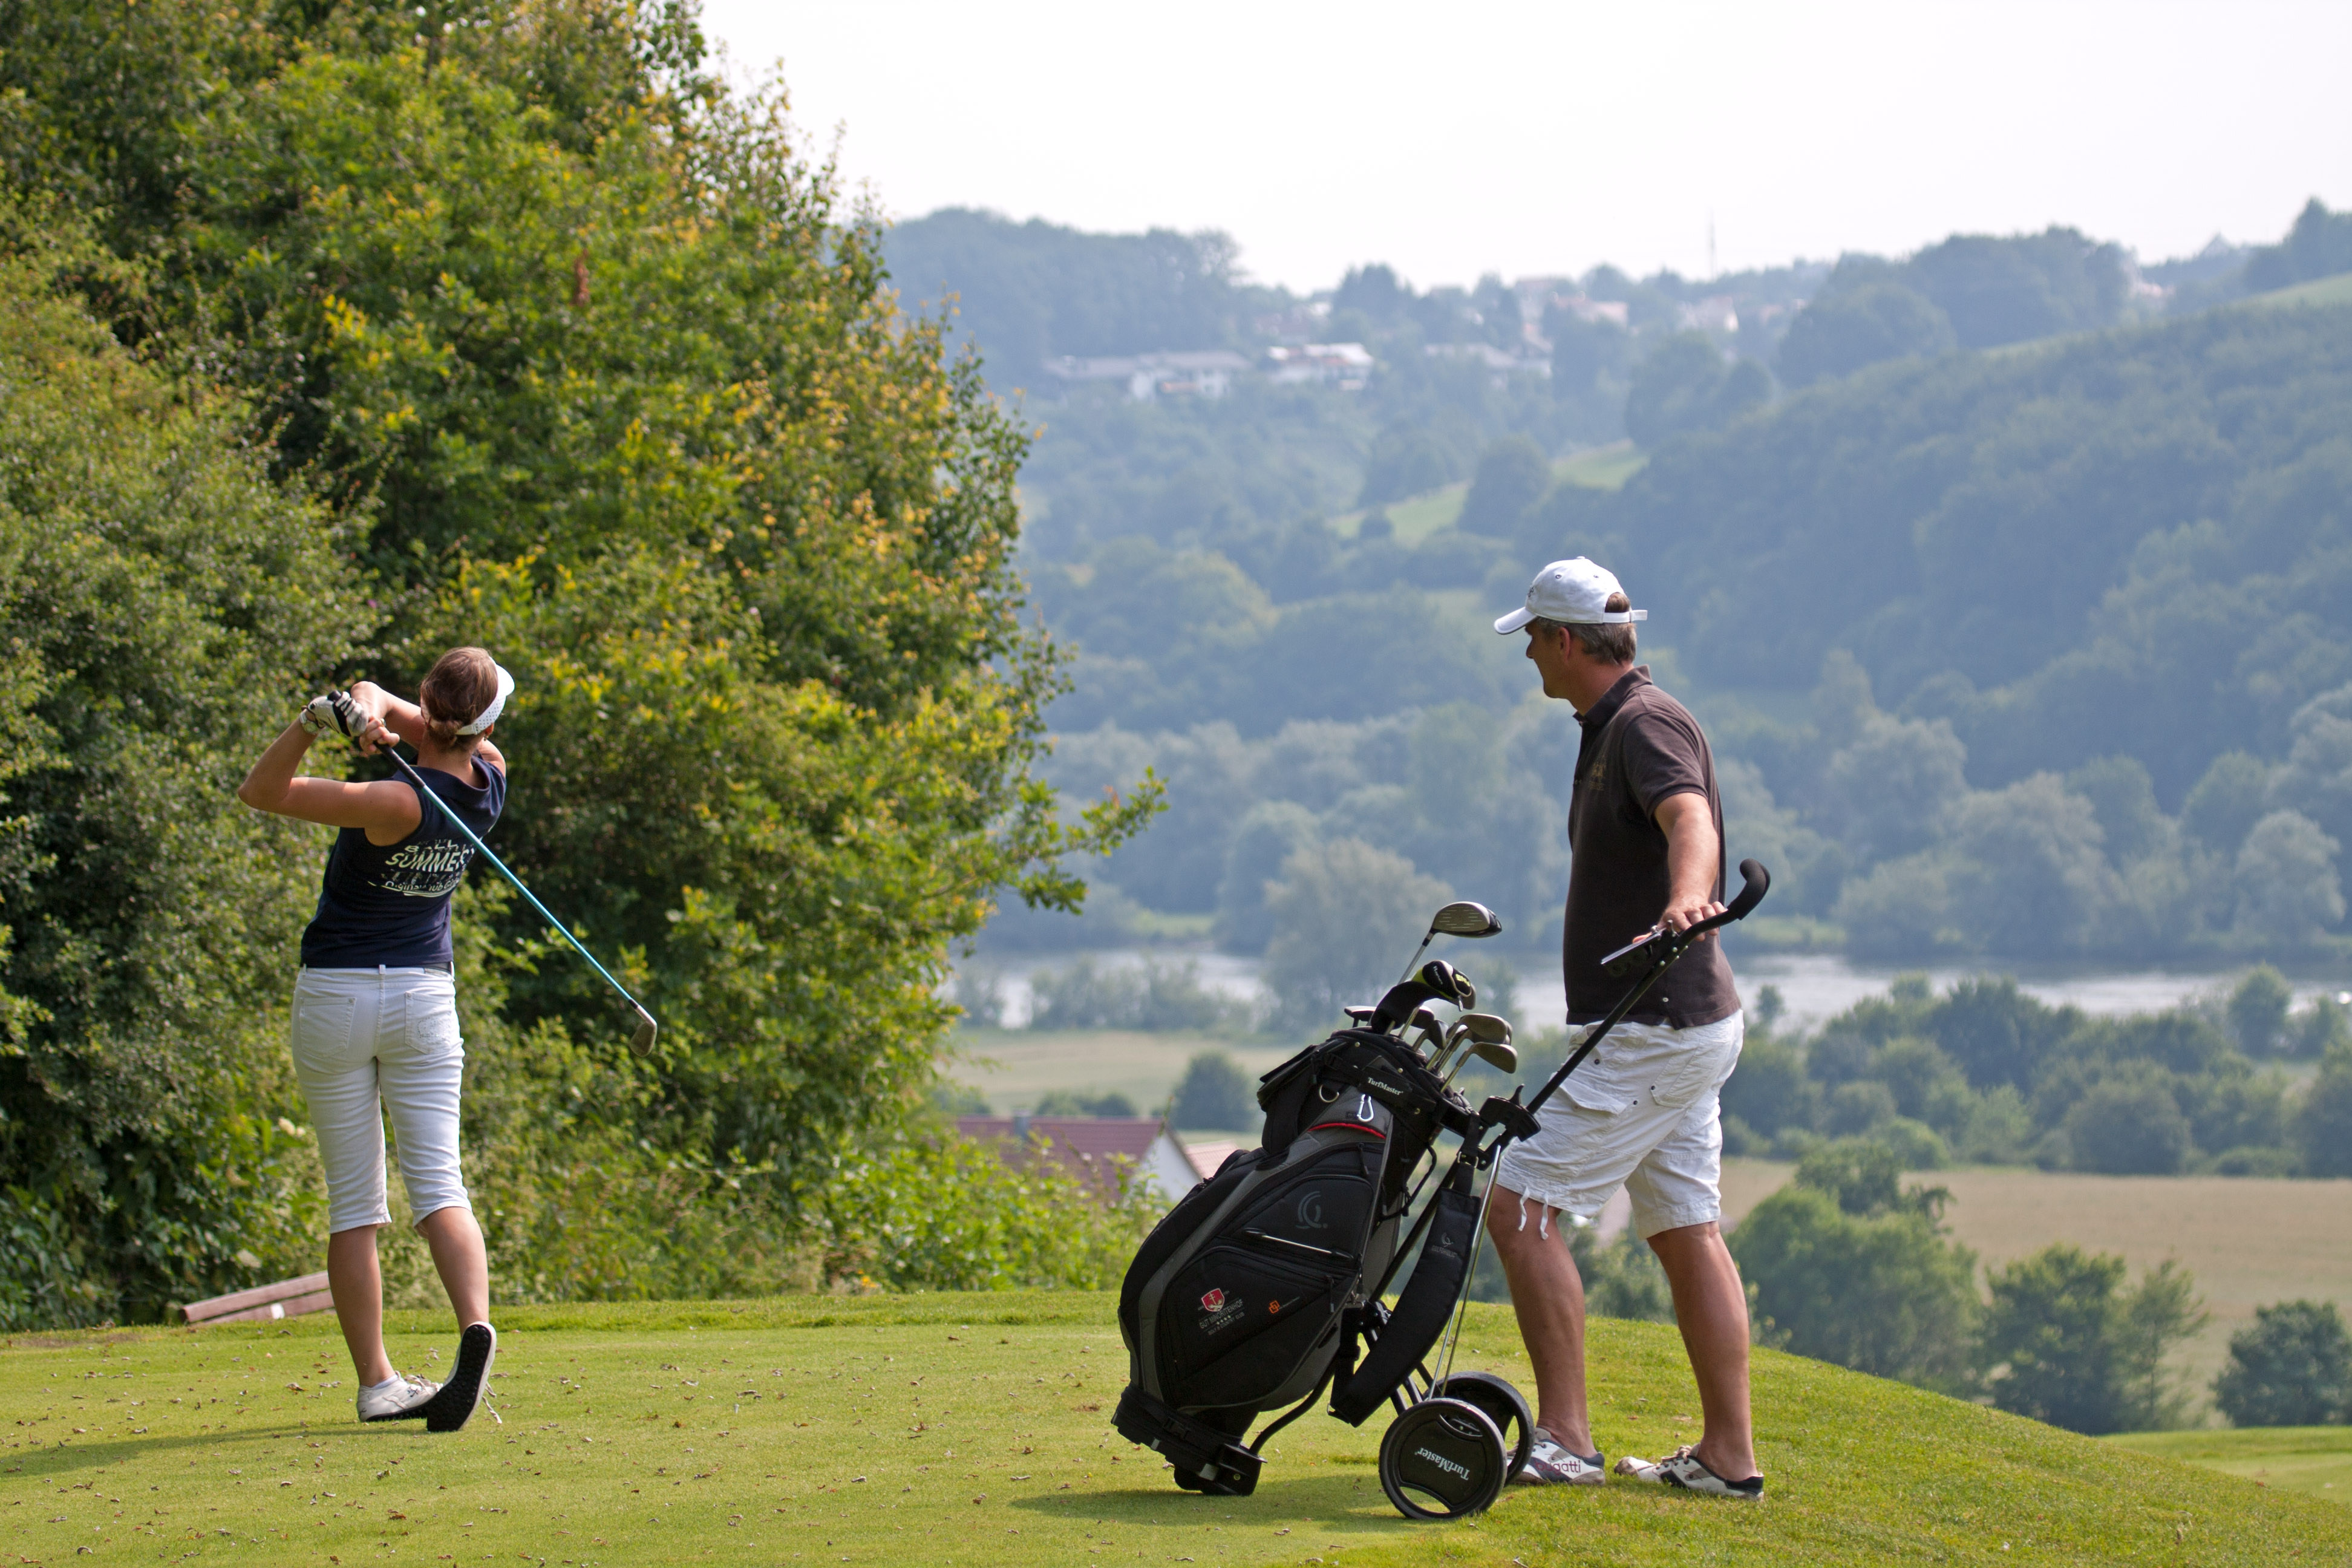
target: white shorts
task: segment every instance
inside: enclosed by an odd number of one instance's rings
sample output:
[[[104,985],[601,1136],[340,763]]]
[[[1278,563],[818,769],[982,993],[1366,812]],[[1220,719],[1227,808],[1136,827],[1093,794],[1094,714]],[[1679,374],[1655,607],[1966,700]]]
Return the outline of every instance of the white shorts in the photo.
[[[383,1116],[388,1110],[404,1180],[415,1222],[445,1207],[471,1208],[459,1166],[459,1102],[464,1058],[451,974],[415,968],[304,969],[299,973],[292,1007],[291,1056],[319,1142],[329,1191],[331,1233],[388,1224]]]
[[[1643,1239],[1666,1230],[1720,1220],[1721,1212],[1719,1090],[1737,1065],[1744,1036],[1744,1017],[1738,1012],[1716,1023],[1679,1029],[1661,1025],[1620,1024],[1569,1078],[1538,1114],[1538,1135],[1509,1145],[1499,1163],[1495,1180],[1523,1198],[1591,1222],[1621,1184],[1629,1194],[1633,1231]]]

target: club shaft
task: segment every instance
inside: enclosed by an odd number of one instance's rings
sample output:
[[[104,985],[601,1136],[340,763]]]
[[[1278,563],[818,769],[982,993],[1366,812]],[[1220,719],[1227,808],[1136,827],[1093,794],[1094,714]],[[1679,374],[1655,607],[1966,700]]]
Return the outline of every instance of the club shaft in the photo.
[[[394,750],[387,748],[386,753],[423,795],[438,806],[445,816],[501,875],[505,877],[541,915],[610,984],[642,1015],[645,1008],[556,918],[508,866],[459,817],[451,805],[432,790],[414,767]]]

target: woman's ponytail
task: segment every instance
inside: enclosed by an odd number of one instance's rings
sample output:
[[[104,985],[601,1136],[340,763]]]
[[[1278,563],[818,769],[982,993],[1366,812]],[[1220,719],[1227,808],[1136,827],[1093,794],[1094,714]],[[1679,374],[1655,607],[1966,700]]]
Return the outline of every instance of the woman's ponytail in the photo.
[[[462,735],[458,732],[487,710],[499,695],[498,668],[487,649],[471,646],[454,648],[442,655],[425,677],[419,690],[419,705],[427,730],[436,746],[445,749],[475,743],[479,735]]]

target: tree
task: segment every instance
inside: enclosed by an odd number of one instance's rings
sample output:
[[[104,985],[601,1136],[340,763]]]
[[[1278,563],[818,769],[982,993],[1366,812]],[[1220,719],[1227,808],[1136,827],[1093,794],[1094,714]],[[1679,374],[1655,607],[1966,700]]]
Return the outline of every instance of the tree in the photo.
[[[2063,1123],[2074,1168],[2111,1174],[2179,1174],[2192,1150],[2191,1129],[2160,1068],[2108,1077],[2092,1088],[2068,1110]]]
[[[1172,1096],[1168,1115],[1171,1122],[1179,1128],[1227,1131],[1247,1131],[1256,1124],[1253,1086],[1229,1054],[1207,1050],[1192,1057]]]
[[[1685,432],[1719,429],[1745,412],[1770,401],[1769,374],[1750,360],[1727,363],[1711,339],[1699,332],[1682,332],[1668,337],[1633,367],[1625,410],[1626,431],[1642,446],[1652,447]]]
[[[1790,1351],[1880,1375],[1956,1392],[1968,1386],[1974,1317],[1973,1253],[1948,1240],[1939,1216],[1947,1194],[1928,1189],[1896,1190],[1899,1167],[1895,1155],[1882,1145],[1853,1139],[1816,1150],[1801,1161],[1796,1182],[1766,1198],[1732,1232],[1728,1245],[1753,1290],[1762,1331]]]
[[[365,587],[289,556],[325,603],[390,605],[394,617],[371,654],[289,635],[268,663],[226,652],[220,678],[271,696],[353,672],[410,679],[449,642],[489,645],[521,682],[504,721],[525,754],[499,847],[551,905],[573,912],[662,1016],[667,1051],[612,1100],[642,1119],[620,1157],[708,1174],[715,1214],[746,1192],[782,1235],[861,1140],[921,1108],[950,1014],[936,990],[950,940],[977,931],[1001,893],[1068,909],[1084,896],[1072,868],[1150,816],[1153,791],[1101,801],[1073,821],[1034,773],[1056,656],[1018,614],[1016,471],[1027,444],[968,361],[950,362],[938,322],[898,313],[873,214],[849,205],[793,141],[779,96],[739,96],[703,72],[690,6],[484,3],[448,26],[443,10],[157,4],[128,13],[76,1],[0,15],[0,86],[11,90],[13,175],[87,204],[117,257],[74,275],[121,332],[158,362],[229,377],[250,402],[246,437],[327,505],[317,548],[373,574]],[[541,921],[517,903],[481,902],[507,973],[506,1020],[547,1047],[610,1037],[610,1001],[577,964],[534,963]],[[207,749],[226,757],[263,731],[252,716]],[[167,860],[175,826],[158,818],[139,852]]]
[[[2163,1354],[2201,1323],[2189,1279],[2170,1262],[2146,1272],[2137,1287],[2125,1289],[2126,1264],[2119,1256],[2089,1254],[2062,1242],[1991,1273],[1981,1357],[1990,1370],[1994,1403],[2001,1409],[2091,1435],[2161,1426],[2177,1409],[2163,1372]]]
[[[2352,1176],[2352,1039],[2330,1045],[2314,1081],[2294,1113],[2293,1131],[2303,1153],[2305,1173],[2315,1176]]]
[[[1957,344],[1950,321],[1936,305],[1909,287],[1882,279],[1836,293],[1826,289],[1796,315],[1779,350],[1776,363],[1782,381],[1798,389],[1891,359],[1933,356],[1952,352]]]
[[[2277,942],[2304,944],[2343,920],[2346,905],[2334,859],[2340,844],[2298,811],[2274,811],[2262,817],[2248,834],[2236,858],[2239,927]]]
[[[0,217],[0,1324],[10,1329],[160,1319],[165,1306],[310,1268],[323,1205],[282,1040],[294,943],[314,901],[322,833],[244,810],[230,792],[254,752],[377,625],[346,553],[351,539],[296,488],[275,483],[240,428],[246,410],[202,384],[176,384],[117,347],[103,328],[58,295],[75,275],[110,272],[68,214],[7,203]],[[346,753],[323,746],[311,766],[333,772]]]
[[[2119,897],[2120,888],[2102,852],[2103,833],[2088,801],[2066,791],[2059,776],[2041,773],[2000,791],[1974,793],[1954,808],[1950,837],[1954,922],[1987,952],[2042,956],[2084,949],[2095,941],[2100,921]]]
[[[1481,457],[1475,475],[1456,525],[1465,531],[1505,538],[1512,537],[1524,515],[1550,487],[1550,466],[1541,448],[1525,436],[1507,437],[1490,446]]]
[[[2273,1055],[2282,1048],[2294,993],[2276,969],[2266,963],[2253,967],[2231,992],[2226,1007],[2231,1031],[2240,1048],[2253,1058]]]
[[[1863,720],[1853,739],[1831,757],[1823,776],[1822,794],[1850,847],[1864,862],[1892,858],[1927,847],[1969,792],[1965,775],[1966,749],[1947,721],[1901,721],[1873,711]]]
[[[1733,1074],[1721,1089],[1721,1110],[1727,1117],[1736,1116],[1753,1131],[1769,1140],[1786,1129],[1810,1131],[1818,1124],[1822,1112],[1820,1089],[1806,1074],[1802,1054],[1797,1047],[1763,1031],[1749,1033]]]
[[[2263,814],[2263,804],[2269,790],[2270,769],[2251,754],[2233,751],[2216,756],[2189,794],[2183,806],[2183,826],[2210,848],[2233,859],[2248,834]]]
[[[1358,839],[1342,838],[1295,851],[1281,866],[1281,879],[1266,898],[1276,931],[1267,946],[1264,973],[1286,1027],[1322,1030],[1339,1026],[1343,1006],[1376,1003],[1418,942],[1433,911],[1450,896],[1444,884],[1416,872],[1411,861]]]
[[[2352,1337],[2334,1302],[2305,1300],[2256,1308],[2255,1322],[2231,1335],[2227,1363],[2212,1384],[2217,1405],[2232,1425],[2240,1427],[2313,1426],[2352,1422]]]

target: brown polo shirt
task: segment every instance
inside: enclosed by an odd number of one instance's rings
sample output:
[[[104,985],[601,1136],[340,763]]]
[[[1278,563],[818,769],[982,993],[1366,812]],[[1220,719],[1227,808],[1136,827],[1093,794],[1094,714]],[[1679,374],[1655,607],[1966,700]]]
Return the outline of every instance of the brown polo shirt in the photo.
[[[1657,805],[1675,794],[1696,793],[1706,795],[1720,843],[1723,836],[1722,807],[1709,747],[1698,722],[1681,704],[1654,685],[1644,665],[1630,671],[1579,719],[1582,732],[1568,823],[1572,862],[1562,942],[1570,1024],[1598,1022],[1621,998],[1633,979],[1605,974],[1599,960],[1654,926],[1666,903],[1669,887],[1666,836],[1654,817]],[[1688,1028],[1730,1016],[1740,1005],[1719,940],[1706,940],[1685,953],[1628,1016],[1633,1021]],[[1720,902],[1726,883],[1719,855],[1713,896]]]

